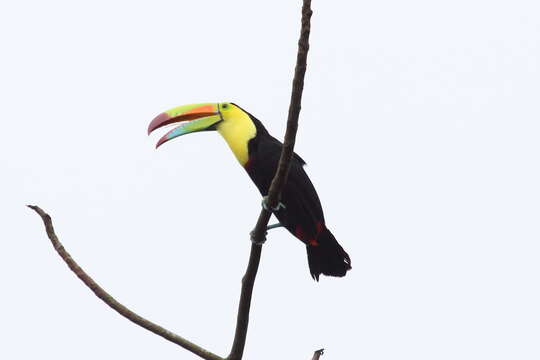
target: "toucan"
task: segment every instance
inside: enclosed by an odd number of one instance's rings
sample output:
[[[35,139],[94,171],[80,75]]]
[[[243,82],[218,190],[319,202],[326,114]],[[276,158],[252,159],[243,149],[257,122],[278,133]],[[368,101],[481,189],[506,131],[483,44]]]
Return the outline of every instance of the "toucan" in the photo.
[[[166,133],[156,144],[156,148],[177,137],[194,132],[215,130],[223,137],[238,161],[253,181],[262,195],[266,196],[278,165],[283,144],[278,140],[269,134],[261,122],[251,114],[234,103],[200,103],[175,107],[160,114],[151,121],[148,128],[148,134],[157,129],[170,124],[182,122],[182,124]],[[320,200],[314,187],[304,169],[305,161],[295,153],[292,160],[287,182],[283,188],[280,203],[276,208],[271,210],[281,224],[293,235],[306,245],[309,269],[312,277],[318,281],[321,273],[328,276],[343,277],[351,267],[351,258],[337,241],[326,225]]]

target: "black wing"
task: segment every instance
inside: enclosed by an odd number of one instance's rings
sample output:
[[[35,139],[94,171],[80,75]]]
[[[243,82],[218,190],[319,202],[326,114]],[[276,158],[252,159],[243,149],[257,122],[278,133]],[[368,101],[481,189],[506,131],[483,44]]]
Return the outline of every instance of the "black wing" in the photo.
[[[318,227],[324,223],[324,217],[319,198],[313,185],[303,167],[305,163],[303,159],[295,153],[291,163],[288,180],[283,190],[281,201],[285,207],[274,213],[280,221],[291,233],[305,241],[309,238],[313,238],[317,232]],[[263,137],[252,139],[249,145],[250,160],[246,168],[250,176],[263,196],[267,195],[269,186],[276,171],[283,144],[278,140],[268,135]]]

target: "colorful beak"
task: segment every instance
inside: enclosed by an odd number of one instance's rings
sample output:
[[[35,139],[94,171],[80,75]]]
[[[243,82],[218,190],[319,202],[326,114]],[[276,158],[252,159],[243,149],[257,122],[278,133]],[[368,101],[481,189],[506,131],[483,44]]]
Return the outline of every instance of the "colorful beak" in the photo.
[[[211,130],[215,129],[214,125],[222,120],[217,103],[203,103],[201,104],[196,104],[179,106],[163,112],[153,119],[148,128],[148,134],[157,129],[170,124],[181,122],[186,122],[175,128],[164,135],[156,144],[156,148],[166,142],[183,135],[195,132]]]

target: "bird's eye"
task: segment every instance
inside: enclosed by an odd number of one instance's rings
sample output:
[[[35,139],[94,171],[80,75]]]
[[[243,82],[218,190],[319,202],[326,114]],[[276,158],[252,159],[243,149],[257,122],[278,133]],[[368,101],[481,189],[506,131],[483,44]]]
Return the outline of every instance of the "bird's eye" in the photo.
[[[222,107],[224,109],[228,108],[228,104],[223,104]]]

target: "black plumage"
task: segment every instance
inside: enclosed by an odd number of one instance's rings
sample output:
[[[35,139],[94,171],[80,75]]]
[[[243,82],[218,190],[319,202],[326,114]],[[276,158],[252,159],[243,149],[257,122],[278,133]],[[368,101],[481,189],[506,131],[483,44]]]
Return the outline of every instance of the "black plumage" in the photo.
[[[313,278],[318,280],[320,274],[332,276],[344,276],[351,267],[351,261],[349,256],[326,227],[323,211],[318,195],[312,183],[304,169],[305,161],[295,153],[292,160],[287,182],[282,191],[281,202],[285,207],[273,212],[283,226],[306,245],[310,272]],[[269,134],[260,121],[250,114],[246,112],[256,126],[257,132],[256,136],[248,141],[249,160],[244,166],[248,174],[263,196],[266,196],[279,162],[283,144],[278,140]]]

